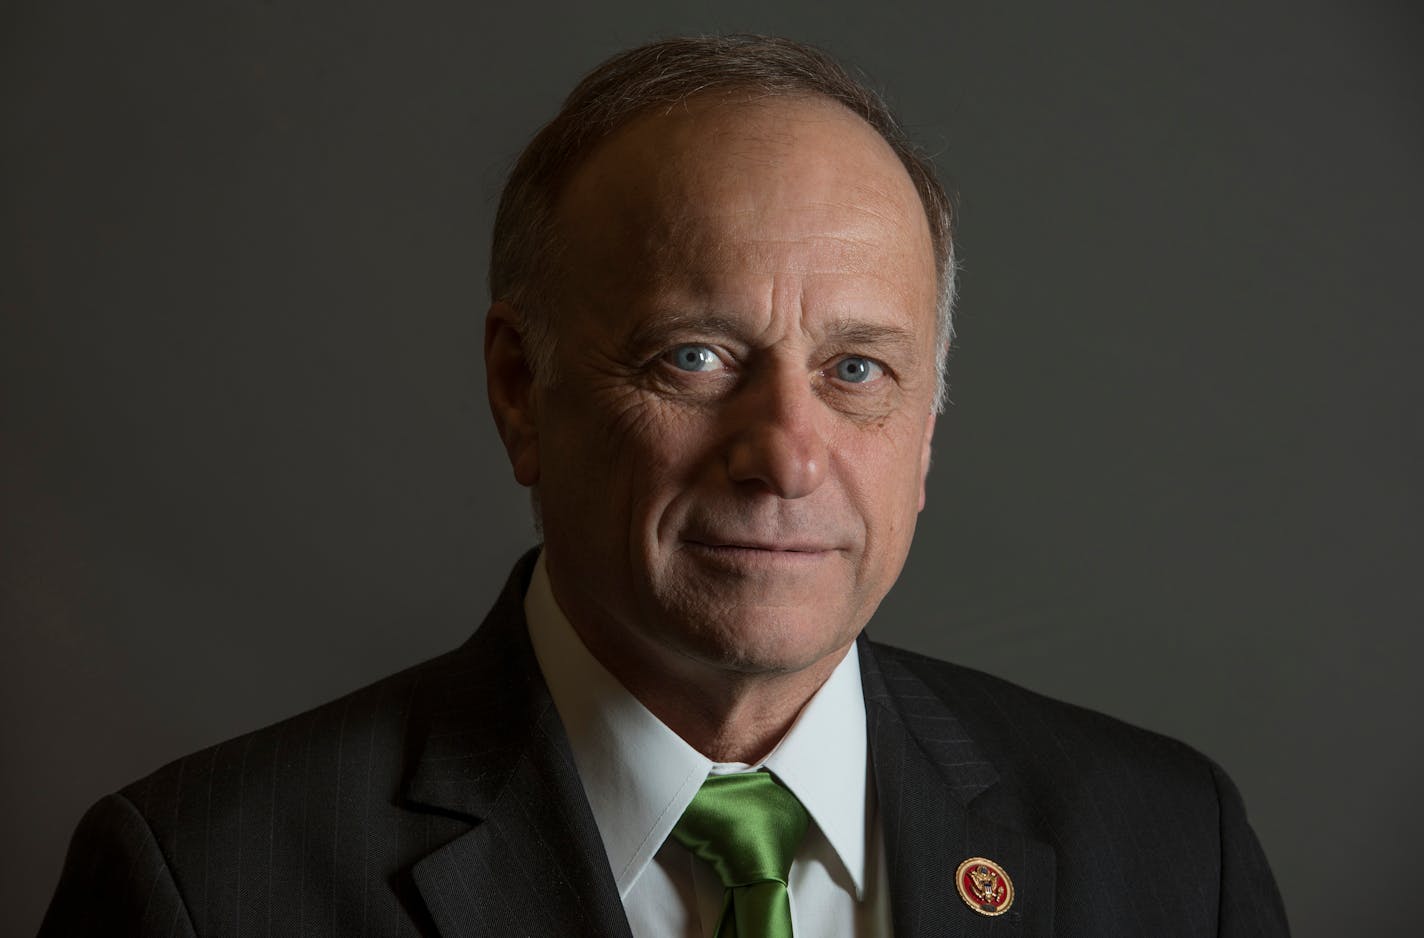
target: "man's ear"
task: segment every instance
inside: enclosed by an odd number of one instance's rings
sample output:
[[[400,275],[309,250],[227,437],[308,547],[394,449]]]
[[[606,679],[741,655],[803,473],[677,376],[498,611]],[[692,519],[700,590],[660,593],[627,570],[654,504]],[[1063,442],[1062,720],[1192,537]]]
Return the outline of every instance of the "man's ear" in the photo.
[[[922,511],[926,503],[926,479],[931,464],[932,448],[932,440],[937,416],[933,407],[929,414],[924,436],[921,458],[921,473],[919,491],[918,510]]]
[[[488,399],[497,430],[506,449],[516,481],[527,487],[537,484],[540,474],[535,383],[519,326],[520,315],[508,302],[498,301],[491,305],[485,323],[484,346]]]

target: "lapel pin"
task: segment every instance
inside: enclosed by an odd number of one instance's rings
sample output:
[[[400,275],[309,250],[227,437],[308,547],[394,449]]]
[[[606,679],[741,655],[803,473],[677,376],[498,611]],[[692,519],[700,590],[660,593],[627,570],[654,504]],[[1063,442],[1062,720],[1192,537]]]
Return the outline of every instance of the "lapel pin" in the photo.
[[[991,916],[1001,915],[1009,909],[1014,899],[1013,883],[1003,868],[993,861],[979,857],[971,857],[959,865],[955,877],[956,887],[960,896],[969,907],[982,915]]]

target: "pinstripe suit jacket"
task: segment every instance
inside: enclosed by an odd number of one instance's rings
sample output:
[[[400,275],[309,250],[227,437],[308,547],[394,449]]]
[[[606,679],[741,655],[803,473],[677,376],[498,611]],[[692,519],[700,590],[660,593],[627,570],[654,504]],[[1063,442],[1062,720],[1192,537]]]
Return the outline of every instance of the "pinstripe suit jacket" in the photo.
[[[530,647],[521,609],[533,554],[522,560],[485,623],[465,646],[305,714],[186,757],[96,804],[79,824],[40,935],[247,936],[286,935],[629,936],[626,919],[560,723]],[[1219,769],[1188,747],[1097,714],[1046,699],[995,678],[863,640],[859,643],[871,749],[888,859],[894,925],[897,936],[1274,936],[1287,934],[1281,901],[1235,790]],[[952,885],[957,864],[971,855],[997,860],[1013,878],[1017,897],[1008,913],[993,919],[969,910]]]

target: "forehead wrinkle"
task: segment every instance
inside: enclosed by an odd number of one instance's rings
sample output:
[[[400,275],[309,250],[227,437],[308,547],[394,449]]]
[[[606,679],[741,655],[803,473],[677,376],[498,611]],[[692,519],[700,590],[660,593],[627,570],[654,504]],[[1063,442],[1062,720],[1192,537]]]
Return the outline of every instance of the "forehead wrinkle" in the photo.
[[[817,258],[792,262],[773,250],[759,250],[775,243],[666,246],[641,271],[642,279],[659,294],[657,303],[666,308],[733,308],[767,314],[789,303],[808,313],[808,290],[822,304],[870,305],[896,312],[912,322],[923,316],[933,319],[933,277],[907,278],[895,276],[885,257],[855,239],[822,239],[838,242],[843,246],[827,265],[823,251]],[[871,282],[882,285],[883,294],[871,298],[863,288]],[[843,294],[832,283],[848,277],[851,293]],[[763,288],[755,284],[769,276]]]
[[[841,200],[813,200],[791,210],[808,220],[803,225],[779,223],[777,233],[762,233],[767,208],[761,205],[701,212],[684,212],[676,216],[648,219],[641,229],[641,240],[650,256],[671,263],[703,260],[713,257],[766,260],[796,271],[831,270],[875,273],[883,268],[886,253],[904,256],[922,254],[925,261],[932,257],[927,224],[917,203],[908,215],[887,198],[881,207],[872,208]],[[798,248],[813,254],[817,245],[834,245],[829,264],[813,265],[797,259]],[[871,226],[856,222],[856,218],[872,220]],[[834,230],[825,231],[828,214]]]
[[[917,202],[912,205],[907,205],[887,196],[872,187],[856,186],[855,190],[874,197],[871,204],[859,204],[852,200],[831,200],[809,203],[816,208],[859,215],[873,219],[882,226],[882,231],[889,234],[914,232],[917,236],[922,234],[927,244],[929,239],[928,224],[924,219],[923,209]]]
[[[645,240],[649,261],[670,273],[679,273],[699,279],[710,273],[724,270],[747,269],[763,272],[864,274],[893,285],[901,292],[913,291],[913,283],[884,276],[887,255],[912,256],[915,251],[904,249],[888,252],[884,243],[874,237],[851,234],[819,233],[788,237],[765,237],[744,239],[726,238],[704,230],[703,234],[678,238],[674,229],[663,230],[664,238],[650,230]],[[689,226],[688,231],[697,231],[696,226]]]
[[[771,210],[822,220],[824,214],[869,217],[891,232],[922,229],[916,222],[923,219],[923,210],[918,202],[908,203],[895,198],[876,188],[856,185],[848,187],[851,191],[844,197],[805,199],[799,204],[785,204],[779,199],[769,201],[766,197],[758,197],[753,201],[745,195],[742,201],[750,203],[741,208],[721,208],[715,211],[689,212],[676,219],[658,219],[671,227],[680,228],[714,222],[708,233],[716,232],[715,222],[727,222],[731,228],[739,223],[757,225]],[[680,193],[684,210],[696,201],[686,193]],[[869,197],[870,205],[857,202],[851,193],[861,193]],[[842,224],[854,226],[848,217]]]
[[[902,355],[912,355],[917,342],[917,316],[913,306],[901,292],[896,291],[897,303],[885,304],[884,298],[855,293],[816,298],[820,290],[788,270],[773,274],[766,286],[764,313],[770,317],[765,329],[768,334],[777,332],[779,318],[785,323],[778,311],[791,311],[796,331],[810,338],[817,347],[829,344],[892,347]],[[893,280],[884,277],[886,283],[895,284]],[[859,278],[860,274],[847,274]]]

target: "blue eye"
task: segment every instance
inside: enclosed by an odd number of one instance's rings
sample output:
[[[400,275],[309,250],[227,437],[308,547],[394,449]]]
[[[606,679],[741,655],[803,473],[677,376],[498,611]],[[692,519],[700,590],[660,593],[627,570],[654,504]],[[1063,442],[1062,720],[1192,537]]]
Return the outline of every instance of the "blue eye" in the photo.
[[[882,367],[871,359],[857,356],[849,356],[837,362],[834,367],[835,375],[839,380],[849,383],[864,383],[872,380],[882,374]]]
[[[706,346],[700,345],[683,345],[674,349],[667,355],[667,359],[672,365],[680,370],[691,372],[705,372],[719,370],[723,367],[723,363],[716,353]]]

